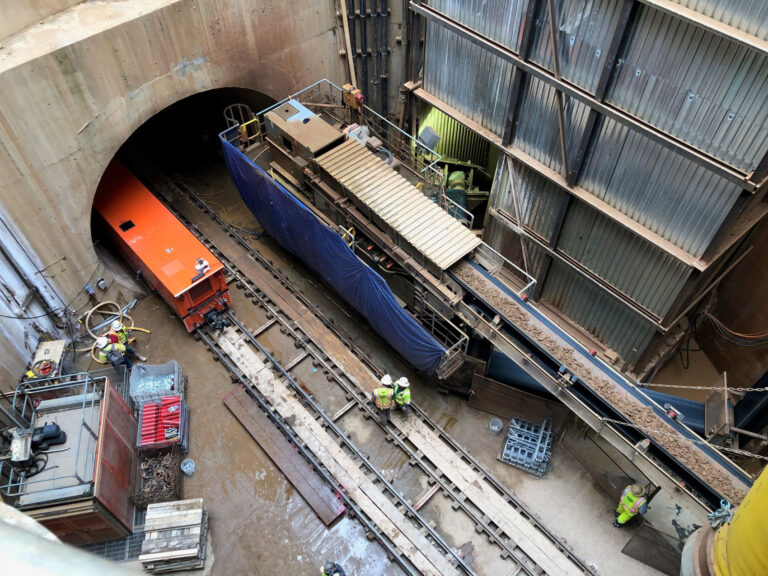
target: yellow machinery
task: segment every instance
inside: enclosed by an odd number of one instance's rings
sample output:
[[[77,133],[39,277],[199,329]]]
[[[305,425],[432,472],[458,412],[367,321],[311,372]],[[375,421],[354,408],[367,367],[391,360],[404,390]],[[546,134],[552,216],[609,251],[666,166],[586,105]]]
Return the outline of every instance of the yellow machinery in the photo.
[[[765,468],[741,504],[736,510],[731,520],[715,530],[709,527],[699,528],[688,540],[682,553],[681,576],[768,576],[768,468]]]

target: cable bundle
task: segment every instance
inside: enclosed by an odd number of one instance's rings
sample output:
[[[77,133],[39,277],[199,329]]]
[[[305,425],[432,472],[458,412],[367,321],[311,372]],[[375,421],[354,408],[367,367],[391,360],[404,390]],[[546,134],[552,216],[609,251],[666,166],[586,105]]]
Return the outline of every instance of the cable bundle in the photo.
[[[706,312],[702,315],[709,320],[719,335],[727,341],[737,346],[744,347],[758,347],[768,345],[768,331],[746,334],[740,333],[732,330],[727,327],[711,313]]]

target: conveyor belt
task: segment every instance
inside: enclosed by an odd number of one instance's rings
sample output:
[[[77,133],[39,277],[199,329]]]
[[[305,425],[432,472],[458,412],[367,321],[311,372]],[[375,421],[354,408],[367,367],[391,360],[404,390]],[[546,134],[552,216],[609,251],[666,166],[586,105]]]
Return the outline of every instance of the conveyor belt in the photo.
[[[361,203],[440,269],[445,270],[482,243],[478,237],[430,200],[403,177],[356,140],[350,139],[317,159],[317,164],[339,183]]]
[[[529,323],[528,332],[536,330],[538,339],[551,338],[566,350],[571,359],[557,358],[538,341],[524,331],[514,322],[501,313],[499,301],[492,306],[483,295],[470,286],[456,274],[455,269],[448,274],[467,290],[472,306],[491,317],[498,315],[505,326],[506,331],[522,346],[531,352],[529,357],[540,369],[556,377],[561,365],[573,373],[572,365],[577,361],[595,377],[609,380],[642,404],[651,408],[655,414],[687,440],[702,440],[692,430],[667,417],[662,407],[637,388],[634,384],[600,360],[591,356],[589,351],[533,306],[524,302],[508,287],[471,259],[466,260],[488,282],[497,288],[516,305]],[[723,496],[692,470],[687,467],[654,440],[654,456],[677,474],[714,506]],[[613,405],[584,383],[578,381],[569,387],[569,391],[580,396],[582,401],[605,417],[627,421],[620,407]],[[699,444],[695,445],[707,458],[730,474],[736,485],[742,484],[745,490],[751,483],[751,478],[745,472],[714,448]],[[636,429],[628,427],[622,430],[633,440],[642,437]]]

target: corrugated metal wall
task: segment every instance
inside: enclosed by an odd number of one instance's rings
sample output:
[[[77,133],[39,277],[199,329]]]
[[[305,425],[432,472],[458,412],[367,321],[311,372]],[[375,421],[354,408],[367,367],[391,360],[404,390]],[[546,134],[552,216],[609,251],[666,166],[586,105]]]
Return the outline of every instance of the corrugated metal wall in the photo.
[[[425,108],[419,122],[420,131],[423,127],[430,127],[442,137],[434,149],[442,157],[475,164],[487,170],[489,161],[490,143],[473,131],[436,108]]]
[[[476,122],[497,133],[502,133],[505,120],[511,82],[512,65],[488,53],[468,40],[461,38],[441,26],[430,24],[427,29],[427,49],[425,54],[424,77],[423,82],[429,91],[454,108],[460,110]]]
[[[768,59],[755,51],[645,5],[638,5],[628,25],[604,99],[609,103],[744,172],[753,170],[768,148]],[[562,224],[556,244],[548,247],[564,255],[571,264],[554,259],[528,241],[530,271],[547,271],[539,298],[554,305],[631,363],[638,359],[657,330],[632,307],[639,307],[660,319],[669,313],[694,273],[688,265],[575,198],[547,179],[515,160],[514,184],[523,227],[547,244]],[[704,255],[742,193],[741,187],[612,119],[599,117],[576,185],[695,257]],[[423,84],[426,90],[500,136],[504,134],[514,67],[435,23],[428,20]],[[594,93],[623,5],[614,0],[555,0],[561,76],[588,91]],[[555,171],[563,173],[555,92],[545,81],[527,76],[517,106],[512,145]],[[527,0],[426,0],[431,7],[518,53]],[[715,2],[711,0],[680,0],[682,4],[760,37],[768,37],[768,23],[749,20],[768,16],[763,2]],[[552,59],[547,2],[538,3],[530,60],[552,70]],[[590,112],[587,106],[564,96],[565,132],[569,166]],[[505,219],[491,216],[486,223],[486,241],[521,261],[520,240]],[[500,163],[490,205],[516,220],[517,216],[504,163]],[[603,289],[582,275],[574,266],[601,279]],[[605,285],[620,293],[632,306],[606,292]]]
[[[566,219],[556,248],[579,262],[587,269],[658,317],[664,317],[691,273],[690,267],[612,221],[584,203],[575,202]]]
[[[649,324],[617,300],[612,298],[566,265],[553,260],[540,300],[550,303],[593,336],[615,351],[630,364],[637,361],[656,331]]]
[[[626,49],[621,53],[614,80],[606,98],[613,104],[733,166],[747,172],[754,169],[765,151],[765,143],[768,136],[768,107],[762,105],[768,85],[768,58],[752,50],[644,5],[630,30]]]
[[[764,40],[768,40],[768,3],[763,0],[672,0],[676,3],[731,26]]]
[[[586,158],[578,184],[619,211],[693,255],[698,257],[703,254],[739,195],[739,187],[678,154],[608,118],[603,118]]]

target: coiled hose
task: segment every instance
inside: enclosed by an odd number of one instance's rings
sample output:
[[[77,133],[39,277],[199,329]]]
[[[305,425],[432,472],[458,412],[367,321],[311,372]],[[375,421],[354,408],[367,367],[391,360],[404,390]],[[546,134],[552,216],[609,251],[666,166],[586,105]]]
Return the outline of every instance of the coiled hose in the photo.
[[[90,347],[76,349],[75,352],[85,352],[89,351],[92,359],[99,364],[105,364],[106,362],[99,359],[96,354],[96,344],[99,336],[94,333],[90,326],[90,321],[93,313],[104,306],[110,305],[115,307],[116,311],[115,315],[117,315],[122,324],[125,318],[131,323],[127,327],[129,331],[138,331],[150,334],[151,330],[135,326],[133,319],[130,315],[124,313],[122,309],[118,303],[113,301],[104,301],[91,308],[85,315],[85,326],[88,333],[93,338],[93,342]],[[128,342],[133,342],[135,338],[131,338]]]

